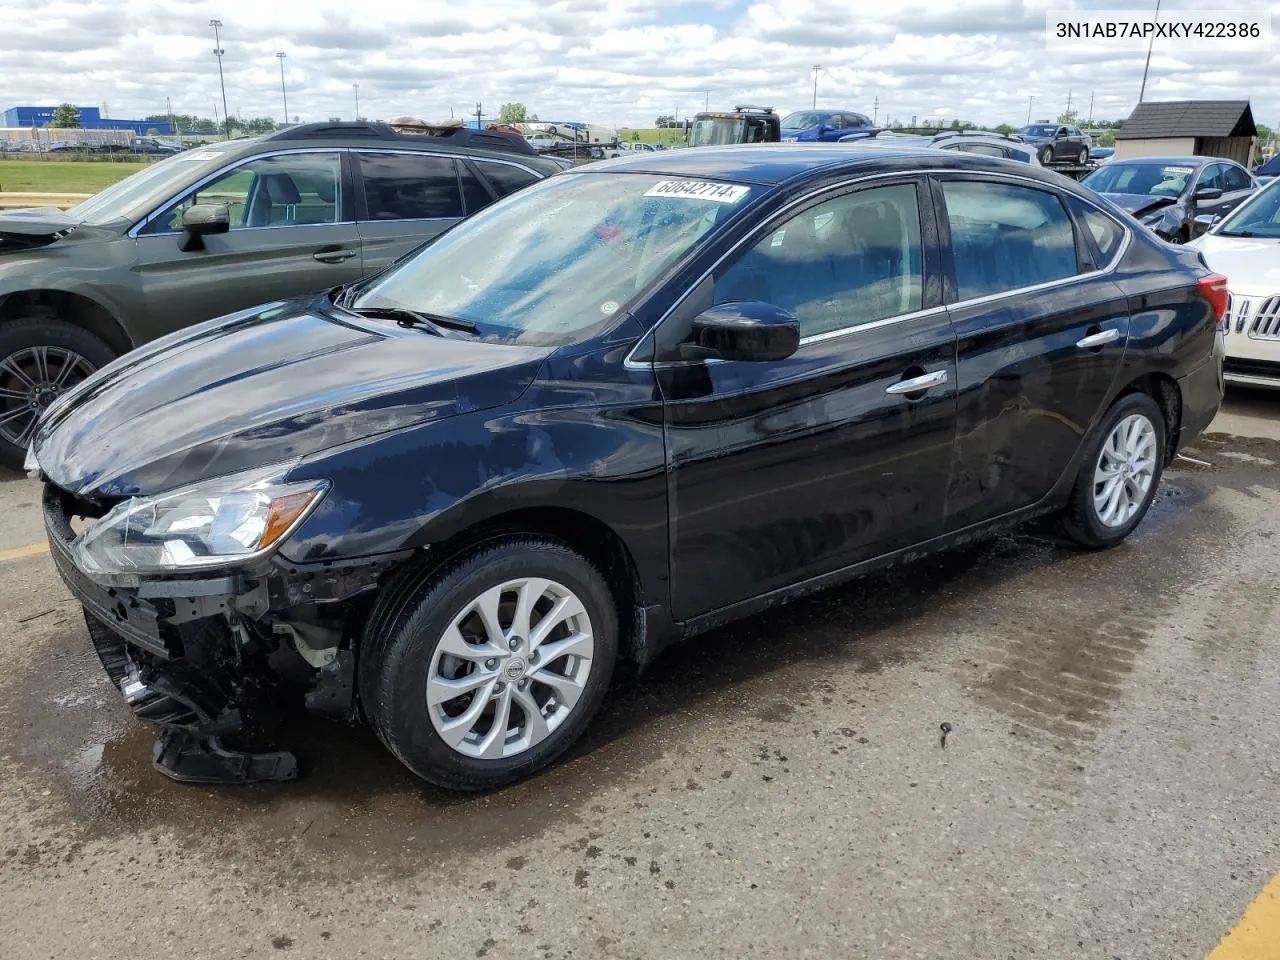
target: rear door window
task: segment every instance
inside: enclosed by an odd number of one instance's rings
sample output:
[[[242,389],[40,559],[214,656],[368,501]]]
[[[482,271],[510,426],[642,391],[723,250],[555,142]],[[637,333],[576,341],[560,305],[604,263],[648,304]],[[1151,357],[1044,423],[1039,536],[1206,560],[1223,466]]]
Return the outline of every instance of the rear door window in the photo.
[[[1003,183],[971,181],[945,181],[942,185],[950,231],[959,301],[974,299],[1075,276],[1080,270],[1073,224],[1058,195],[1047,191]]]
[[[1220,163],[1214,163],[1209,165],[1203,170],[1196,189],[1213,189],[1226,190],[1225,179],[1225,165]]]
[[[477,165],[481,172],[501,197],[514,192],[536,181],[539,177],[523,168],[510,164],[489,161],[477,160]],[[648,145],[638,145],[638,149],[646,149]]]
[[[481,209],[493,201],[493,197],[489,190],[473,171],[468,163],[460,160],[458,168],[461,180],[463,195],[466,211],[468,215]]]
[[[1226,185],[1224,189],[1228,191],[1246,190],[1252,188],[1252,180],[1248,173],[1242,168],[1228,163],[1225,167],[1224,179]]]
[[[362,153],[358,155],[360,173],[367,209],[367,219],[371,221],[417,219],[460,218],[465,214],[455,162],[452,158],[419,154]]]

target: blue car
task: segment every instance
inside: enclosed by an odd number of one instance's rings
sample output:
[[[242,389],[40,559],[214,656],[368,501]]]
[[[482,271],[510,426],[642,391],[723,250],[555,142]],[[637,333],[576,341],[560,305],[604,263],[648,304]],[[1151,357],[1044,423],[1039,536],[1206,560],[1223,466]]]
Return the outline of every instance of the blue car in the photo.
[[[1254,174],[1255,179],[1261,183],[1268,182],[1280,175],[1280,153],[1265,162],[1255,169]]]
[[[786,142],[835,142],[859,133],[870,136],[873,126],[871,120],[861,113],[845,110],[813,110],[794,112],[783,119],[781,126],[781,141]]]

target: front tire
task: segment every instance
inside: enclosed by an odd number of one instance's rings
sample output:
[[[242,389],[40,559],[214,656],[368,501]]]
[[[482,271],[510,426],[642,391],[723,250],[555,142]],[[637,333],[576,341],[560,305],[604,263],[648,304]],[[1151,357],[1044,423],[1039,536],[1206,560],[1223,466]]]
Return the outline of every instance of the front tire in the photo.
[[[1079,545],[1094,549],[1113,547],[1126,539],[1142,520],[1149,508],[1159,485],[1165,460],[1166,426],[1162,411],[1151,397],[1142,393],[1130,393],[1116,401],[1093,433],[1067,506],[1059,517],[1060,531]]]
[[[1046,146],[1039,151],[1038,156],[1040,162],[1042,166],[1047,166],[1053,161],[1053,148]]]
[[[42,411],[58,396],[113,359],[115,355],[106,344],[85,330],[61,320],[29,317],[0,323],[0,465],[21,471],[27,449]]]
[[[359,686],[362,705],[382,742],[416,775],[436,785],[457,790],[486,790],[518,780],[551,762],[571,746],[595,714],[608,687],[618,651],[616,602],[600,572],[582,556],[558,542],[537,537],[511,536],[485,544],[455,559],[398,600],[387,598],[399,608],[387,617],[375,610],[360,649]]]

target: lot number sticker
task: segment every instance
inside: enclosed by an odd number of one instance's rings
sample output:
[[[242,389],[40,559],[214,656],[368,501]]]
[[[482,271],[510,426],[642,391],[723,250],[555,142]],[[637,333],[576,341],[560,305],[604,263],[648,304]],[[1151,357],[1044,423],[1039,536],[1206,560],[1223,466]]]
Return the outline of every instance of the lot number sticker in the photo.
[[[705,200],[731,204],[739,202],[750,190],[747,186],[688,180],[663,180],[644,193],[645,197],[666,197]]]

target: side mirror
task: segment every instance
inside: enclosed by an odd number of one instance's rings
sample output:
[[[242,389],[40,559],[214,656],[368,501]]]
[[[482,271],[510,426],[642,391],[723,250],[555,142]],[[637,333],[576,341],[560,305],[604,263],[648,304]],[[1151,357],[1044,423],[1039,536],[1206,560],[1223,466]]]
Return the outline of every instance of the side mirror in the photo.
[[[800,336],[798,319],[790,313],[772,304],[756,301],[720,304],[698,315],[693,322],[693,343],[684,345],[683,352],[688,359],[717,359],[748,361],[773,361],[786,359],[795,353],[799,346]]]
[[[1197,202],[1204,201],[1210,201],[1220,199],[1224,191],[1218,188],[1203,188],[1197,190],[1192,198]]]
[[[820,132],[825,133],[831,132],[836,129],[833,125],[829,124],[822,124],[820,128]]]
[[[226,233],[230,230],[230,219],[229,208],[222,204],[195,204],[185,211],[182,221],[183,232],[178,243],[180,251],[187,252],[203,249],[203,236]]]
[[[1205,233],[1219,222],[1223,218],[1219,216],[1211,214],[1202,214],[1194,217],[1191,233],[1193,237],[1201,235]]]

